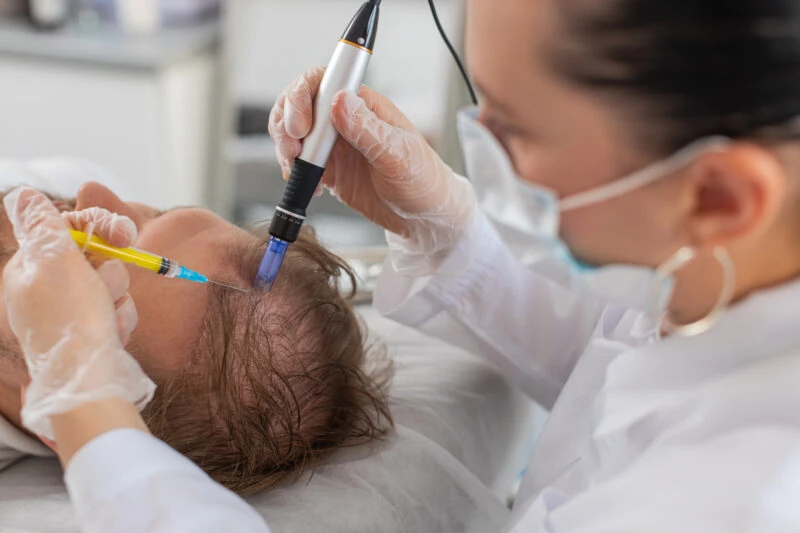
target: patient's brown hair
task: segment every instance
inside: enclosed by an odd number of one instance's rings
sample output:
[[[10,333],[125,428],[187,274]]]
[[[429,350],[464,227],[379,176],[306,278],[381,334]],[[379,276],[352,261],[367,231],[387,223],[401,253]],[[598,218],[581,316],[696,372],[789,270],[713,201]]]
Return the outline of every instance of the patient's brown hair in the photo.
[[[294,480],[342,447],[361,444],[384,436],[392,425],[386,395],[392,367],[382,350],[367,347],[366,334],[347,298],[339,294],[338,279],[346,275],[355,287],[355,276],[346,264],[319,244],[312,231],[306,230],[288,252],[273,292],[246,294],[212,288],[209,307],[191,363],[177,375],[160,384],[155,398],[142,415],[153,433],[203,468],[211,477],[232,490],[245,494]],[[241,276],[251,281],[266,246],[263,242],[237,259],[246,267]]]

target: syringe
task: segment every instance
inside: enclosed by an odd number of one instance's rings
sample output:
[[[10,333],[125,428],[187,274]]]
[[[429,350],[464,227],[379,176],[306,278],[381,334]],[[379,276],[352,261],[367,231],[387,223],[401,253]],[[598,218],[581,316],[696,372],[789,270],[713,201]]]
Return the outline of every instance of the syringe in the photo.
[[[210,280],[204,275],[179,265],[176,261],[134,248],[122,248],[114,247],[95,235],[90,236],[82,231],[70,230],[73,239],[83,250],[111,259],[115,259],[144,268],[170,279],[181,279],[203,284],[210,283],[230,289],[245,292],[249,291]]]
[[[256,286],[267,291],[271,290],[290,244],[295,242],[306,217],[306,210],[319,184],[331,153],[338,138],[338,133],[332,124],[330,118],[333,97],[342,90],[357,92],[360,88],[370,60],[376,39],[380,0],[368,0],[358,11],[340,40],[324,74],[314,106],[314,125],[309,135],[305,138],[301,154],[295,161],[281,202],[277,207],[269,229],[270,239],[255,281]]]

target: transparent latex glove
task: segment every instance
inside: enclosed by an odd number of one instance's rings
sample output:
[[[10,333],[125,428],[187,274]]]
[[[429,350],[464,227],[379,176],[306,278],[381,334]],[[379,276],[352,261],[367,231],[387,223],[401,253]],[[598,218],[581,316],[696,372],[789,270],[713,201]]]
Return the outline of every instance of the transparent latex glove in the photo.
[[[323,185],[342,201],[391,233],[389,241],[395,268],[402,273],[421,275],[428,273],[448,254],[468,226],[476,207],[475,195],[471,184],[464,178],[456,175],[440,158],[425,139],[391,101],[367,87],[362,87],[359,95],[345,91],[335,95],[330,119],[341,135],[334,149],[323,178]],[[310,71],[290,86],[278,100],[271,115],[269,128],[285,178],[289,175],[294,160],[302,151],[302,139],[310,132],[313,122],[313,102],[325,70],[319,68]]]
[[[3,201],[20,247],[4,269],[4,294],[10,326],[20,342],[31,379],[25,394],[25,402],[22,412],[23,424],[32,431],[48,439],[54,439],[49,416],[70,411],[84,404],[110,398],[118,398],[131,402],[141,410],[152,397],[155,386],[124,348],[121,335],[135,326],[135,310],[121,312],[127,316],[121,319],[115,307],[115,300],[125,299],[129,282],[127,271],[118,263],[106,263],[97,273],[71,238],[64,220],[46,197],[31,188],[20,188],[7,195]],[[67,217],[76,225],[91,224],[99,235],[121,245],[135,237],[128,223],[99,211],[92,214],[76,214]]]
[[[79,211],[63,212],[62,216],[72,229],[78,230],[90,235],[97,235],[111,245],[124,248],[133,245],[138,235],[138,230],[134,222],[130,218],[113,213],[98,207],[94,207]],[[128,291],[130,278],[125,266],[119,261],[87,256],[90,261],[96,268],[98,274],[106,286],[115,305],[119,332],[123,345],[127,343],[138,322],[138,316],[135,304]]]

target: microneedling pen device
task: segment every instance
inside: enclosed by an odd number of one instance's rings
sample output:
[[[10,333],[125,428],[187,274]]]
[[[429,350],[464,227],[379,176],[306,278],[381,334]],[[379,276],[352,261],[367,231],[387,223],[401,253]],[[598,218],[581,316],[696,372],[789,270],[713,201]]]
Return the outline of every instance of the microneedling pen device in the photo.
[[[255,281],[257,287],[270,290],[277,276],[289,246],[296,241],[306,216],[306,211],[320,182],[330,155],[338,138],[338,133],[332,124],[330,118],[333,97],[342,89],[357,92],[360,88],[371,57],[376,37],[380,0],[370,0],[363,5],[353,19],[340,40],[324,75],[315,103],[313,128],[304,141],[303,150],[295,161],[281,201],[277,208],[269,229],[270,239]]]

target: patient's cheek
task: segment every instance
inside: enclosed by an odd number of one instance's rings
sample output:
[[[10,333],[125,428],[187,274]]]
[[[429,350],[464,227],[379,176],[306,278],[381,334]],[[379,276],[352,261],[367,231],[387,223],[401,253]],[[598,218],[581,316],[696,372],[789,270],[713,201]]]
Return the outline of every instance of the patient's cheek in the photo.
[[[146,374],[158,384],[160,382],[173,376],[180,371],[190,359],[191,351],[188,344],[159,338],[159,334],[148,328],[136,330],[125,347],[128,352],[136,359]]]

